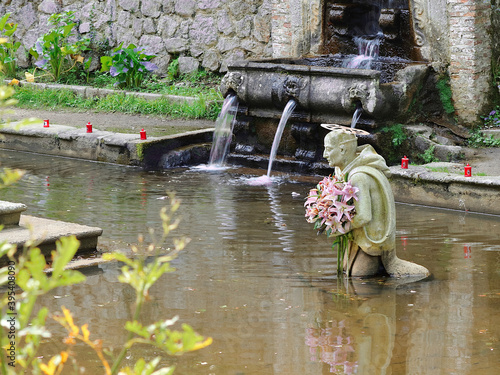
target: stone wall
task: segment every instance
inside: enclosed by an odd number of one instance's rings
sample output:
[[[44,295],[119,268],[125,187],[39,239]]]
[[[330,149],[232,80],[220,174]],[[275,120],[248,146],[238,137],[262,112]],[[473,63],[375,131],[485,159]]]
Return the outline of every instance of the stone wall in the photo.
[[[496,76],[497,91],[496,95],[500,95],[500,0],[492,0],[492,25],[491,29],[492,37],[492,59],[493,63],[492,67]]]
[[[449,55],[449,74],[451,79],[450,83],[457,115],[464,124],[473,124],[479,120],[479,115],[486,112],[492,87],[491,63],[492,53],[492,41],[490,32],[491,26],[491,2],[482,0],[448,0],[450,50]]]
[[[158,56],[154,61],[160,68],[160,73],[165,72],[172,57],[179,56],[180,70],[195,69],[200,65],[210,71],[225,71],[230,61],[252,58],[285,57],[295,57],[318,54],[323,47],[324,0],[0,0],[0,13],[13,12],[10,20],[19,24],[16,36],[23,44],[19,54],[21,67],[30,63],[26,52],[35,42],[38,37],[48,30],[47,21],[50,14],[67,10],[76,10],[80,35],[91,38],[93,48],[101,54],[122,42],[146,46]],[[439,62],[448,67],[457,117],[463,124],[472,125],[478,122],[480,116],[491,106],[492,78],[491,62],[498,60],[500,53],[500,0],[408,0],[415,48],[424,60]]]
[[[271,0],[1,0],[0,5],[0,14],[11,12],[10,22],[17,22],[19,26],[15,36],[23,43],[19,53],[20,64],[26,66],[29,62],[26,53],[39,37],[48,30],[47,21],[51,14],[67,10],[75,11],[80,35],[92,39],[93,47],[102,51],[116,46],[123,42],[146,46],[158,56],[154,61],[160,68],[160,72],[165,72],[169,62],[173,56],[183,56],[180,62],[180,70],[185,65],[197,66],[198,64],[211,71],[225,71],[229,61],[255,57],[272,57],[271,26]]]

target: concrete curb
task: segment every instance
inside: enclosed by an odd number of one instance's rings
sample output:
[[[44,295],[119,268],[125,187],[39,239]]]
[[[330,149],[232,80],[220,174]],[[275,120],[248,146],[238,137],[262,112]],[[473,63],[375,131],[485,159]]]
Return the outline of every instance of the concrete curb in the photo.
[[[392,176],[390,180],[396,202],[418,204],[465,211],[500,215],[500,177],[482,176],[465,177],[458,174],[438,172],[431,172],[422,166],[411,166],[407,169],[402,169],[397,165],[390,168]]]
[[[152,100],[166,99],[173,103],[182,104],[187,104],[192,105],[201,99],[196,97],[173,95],[169,95],[150,93],[130,91],[119,90],[99,88],[95,88],[90,86],[66,85],[62,84],[54,84],[30,82],[24,80],[19,82],[21,86],[33,87],[42,90],[48,89],[53,90],[67,90],[72,92],[85,98],[102,97],[113,94],[123,94],[137,97],[145,100],[154,101]],[[206,103],[210,106],[211,101]],[[11,81],[6,81],[7,83]]]
[[[213,128],[191,131],[163,137],[150,137],[146,140],[141,140],[139,134],[132,134],[116,133],[94,129],[92,133],[87,133],[86,130],[64,125],[51,124],[47,129],[41,124],[29,125],[18,127],[16,123],[11,123],[1,128],[0,147],[6,149],[52,155],[78,158],[82,159],[143,167],[149,169],[157,169],[162,156],[175,149],[194,144],[212,142]]]

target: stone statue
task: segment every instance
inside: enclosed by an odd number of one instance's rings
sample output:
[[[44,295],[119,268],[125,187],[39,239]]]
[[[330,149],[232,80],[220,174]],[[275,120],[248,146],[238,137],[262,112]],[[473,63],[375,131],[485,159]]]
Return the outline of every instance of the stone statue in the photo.
[[[399,259],[396,255],[395,240],[396,216],[394,198],[388,179],[390,172],[383,157],[377,154],[371,145],[365,145],[358,147],[356,135],[351,132],[338,129],[328,133],[324,140],[325,149],[323,155],[328,161],[330,166],[335,167],[336,176],[342,175],[355,187],[359,188],[358,199],[354,204],[356,212],[351,224],[353,239],[349,246],[349,259],[345,258],[344,269],[349,265],[351,276],[372,276],[380,272],[382,266],[390,276],[426,276],[430,273],[425,267]]]

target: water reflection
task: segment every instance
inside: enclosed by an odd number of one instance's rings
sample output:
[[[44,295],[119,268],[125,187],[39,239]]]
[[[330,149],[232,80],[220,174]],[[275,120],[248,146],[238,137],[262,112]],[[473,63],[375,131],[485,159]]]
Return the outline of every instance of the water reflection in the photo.
[[[160,229],[159,210],[167,201],[166,191],[175,191],[182,200],[182,222],[177,234],[192,237],[192,242],[175,262],[176,272],[165,276],[151,291],[151,300],[141,316],[145,323],[178,316],[202,334],[214,337],[214,344],[203,350],[175,360],[178,374],[472,374],[495,374],[500,365],[500,317],[497,313],[500,307],[500,221],[498,217],[404,205],[397,205],[398,254],[432,270],[433,278],[422,282],[405,284],[393,279],[356,280],[342,284],[335,278],[336,263],[329,238],[317,235],[304,220],[303,200],[312,184],[287,183],[285,178],[270,186],[248,186],[237,170],[213,173],[188,170],[154,173],[126,167],[1,151],[2,165],[27,169],[27,176],[17,185],[0,192],[0,199],[26,203],[30,214],[103,227],[104,232],[99,242],[102,250],[125,249],[150,227]],[[55,312],[62,304],[74,311],[79,325],[88,322],[93,338],[104,338],[105,345],[116,348],[126,338],[122,327],[132,314],[134,300],[132,291],[117,282],[118,268],[114,263],[87,269],[87,283],[57,290],[39,301]],[[79,345],[75,351],[90,371],[102,371],[92,352]],[[54,323],[48,323],[57,335],[44,349],[47,355],[61,351],[63,330]],[[138,348],[131,353],[130,361],[152,353],[145,348]],[[171,358],[163,358],[163,364],[172,362]]]

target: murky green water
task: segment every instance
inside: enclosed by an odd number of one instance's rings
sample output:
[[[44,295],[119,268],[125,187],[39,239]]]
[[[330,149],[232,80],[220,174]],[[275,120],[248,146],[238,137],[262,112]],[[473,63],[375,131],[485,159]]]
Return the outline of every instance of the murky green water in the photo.
[[[28,214],[101,227],[105,230],[99,242],[102,250],[127,249],[146,228],[159,226],[158,214],[167,190],[174,190],[182,200],[182,223],[177,234],[192,237],[192,242],[174,263],[177,272],[166,275],[152,290],[152,299],[140,317],[147,323],[177,315],[203,335],[213,337],[214,343],[207,348],[174,360],[166,357],[164,363],[177,363],[177,374],[457,374],[497,374],[500,364],[500,218],[404,205],[397,205],[398,256],[425,265],[434,274],[431,280],[407,284],[386,279],[354,280],[347,285],[338,285],[335,276],[336,264],[327,237],[318,237],[304,218],[303,201],[311,184],[282,182],[269,187],[247,186],[242,183],[244,176],[234,172],[212,173],[185,170],[151,173],[132,168],[36,155],[0,151],[2,166],[21,167],[29,172],[17,186],[0,192],[0,199],[28,204]],[[133,291],[117,282],[118,268],[114,263],[86,269],[87,283],[59,290],[39,300],[56,312],[62,304],[73,311],[79,324],[88,323],[93,338],[103,338],[106,346],[118,347],[125,337],[122,327],[133,313]],[[76,353],[90,372],[103,372],[91,350],[79,345]],[[44,347],[46,354],[53,354],[63,349],[63,331],[54,323],[50,323],[57,336]],[[129,361],[156,354],[151,349],[139,347],[130,353]]]

